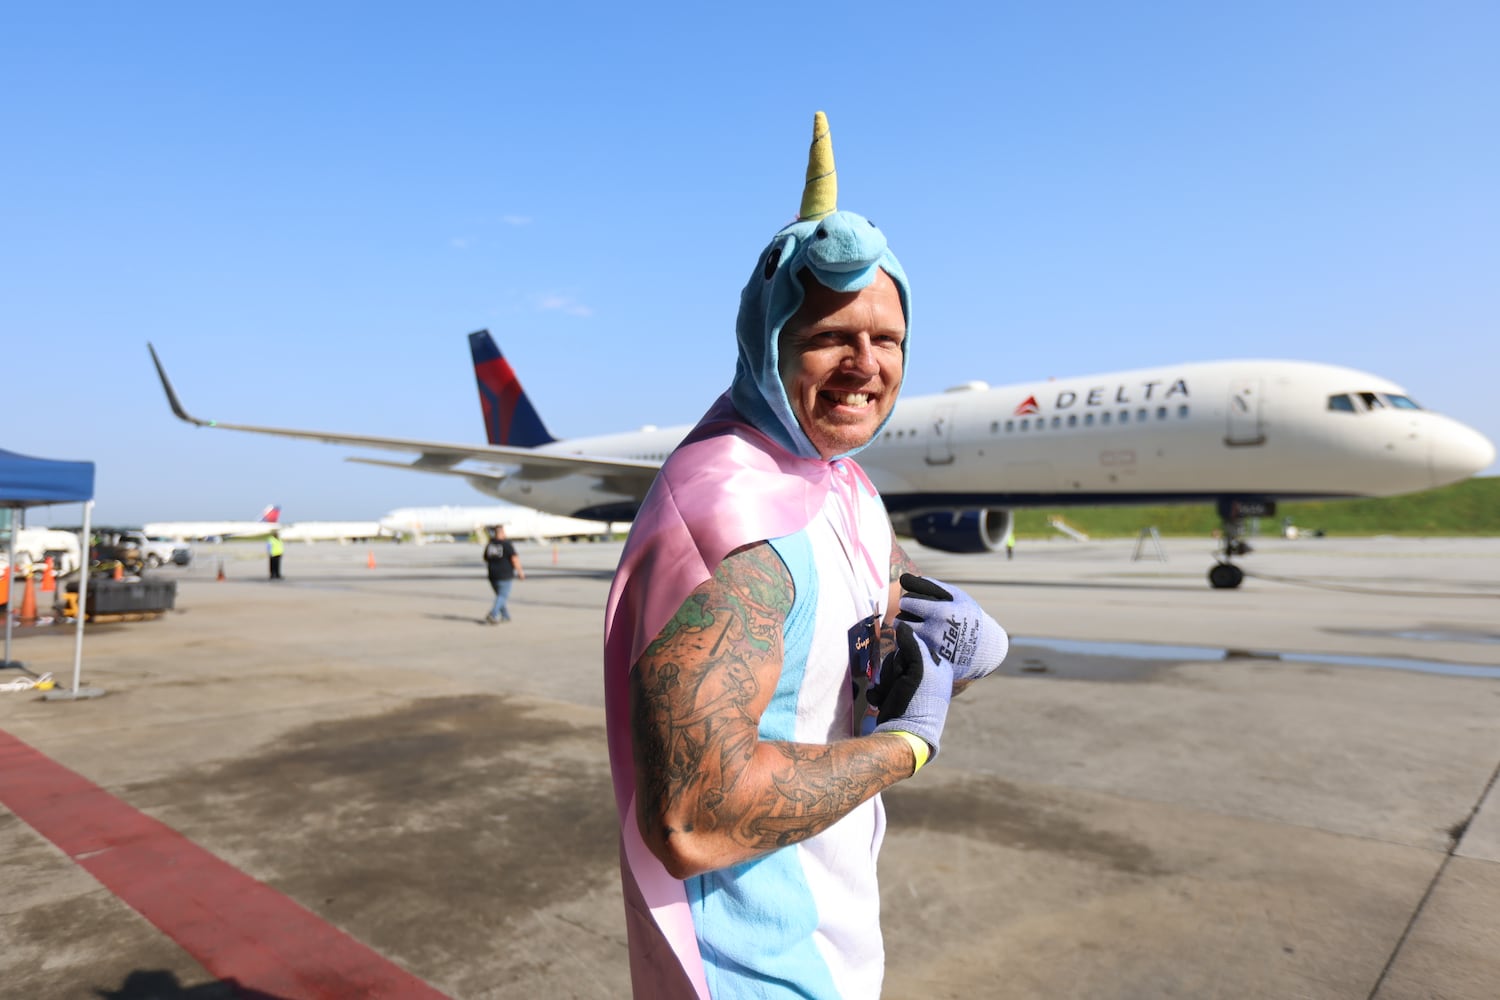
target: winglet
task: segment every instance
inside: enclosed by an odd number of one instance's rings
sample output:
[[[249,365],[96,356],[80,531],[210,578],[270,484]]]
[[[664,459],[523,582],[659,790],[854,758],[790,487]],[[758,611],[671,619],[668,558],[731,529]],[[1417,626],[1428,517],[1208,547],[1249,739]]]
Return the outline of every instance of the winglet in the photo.
[[[197,426],[211,426],[214,422],[193,417],[184,408],[174,390],[152,344],[148,341],[148,348],[172,410],[179,419]]]

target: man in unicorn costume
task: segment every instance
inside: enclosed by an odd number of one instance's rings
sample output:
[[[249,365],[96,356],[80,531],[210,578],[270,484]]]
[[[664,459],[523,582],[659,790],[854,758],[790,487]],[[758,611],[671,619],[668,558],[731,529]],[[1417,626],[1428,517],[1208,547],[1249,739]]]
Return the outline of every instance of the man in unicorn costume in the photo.
[[[959,589],[915,576],[874,488],[852,457],[878,435],[895,405],[906,365],[911,312],[906,277],[880,230],[862,216],[835,210],[836,184],[827,121],[819,112],[800,215],[765,248],[742,295],[737,325],[738,361],[733,383],[667,461],[637,515],[609,596],[604,640],[609,751],[622,830],[622,878],[634,990],[637,998],[876,997],[884,975],[875,862],[885,828],[879,791],[915,774],[937,752],[951,694],[999,666],[1008,645],[1004,630]]]

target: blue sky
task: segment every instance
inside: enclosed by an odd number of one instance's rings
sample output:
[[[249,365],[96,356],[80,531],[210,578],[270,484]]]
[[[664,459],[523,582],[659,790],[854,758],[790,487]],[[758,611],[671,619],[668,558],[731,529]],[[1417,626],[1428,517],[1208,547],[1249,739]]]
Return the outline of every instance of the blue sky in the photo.
[[[5,414],[0,448],[96,462],[99,521],[248,517],[277,501],[288,519],[375,517],[397,506],[486,502],[460,481],[344,463],[351,449],[189,428],[169,415],[144,345],[154,341],[189,410],[218,420],[464,441],[483,438],[464,335],[489,327],[555,435],[568,436],[694,421],[730,379],[737,294],[765,241],[796,212],[813,111],[829,113],[840,174],[840,204],[879,222],[912,278],[915,317],[907,392],[931,392],[970,378],[1002,383],[1191,360],[1280,356],[1350,365],[1394,379],[1419,400],[1500,439],[1496,389],[1500,356],[1500,7],[1490,3],[818,5],[769,2],[720,11],[715,5],[269,3],[12,5],[0,18],[0,187],[5,192],[0,267]],[[31,518],[76,520],[76,509]]]

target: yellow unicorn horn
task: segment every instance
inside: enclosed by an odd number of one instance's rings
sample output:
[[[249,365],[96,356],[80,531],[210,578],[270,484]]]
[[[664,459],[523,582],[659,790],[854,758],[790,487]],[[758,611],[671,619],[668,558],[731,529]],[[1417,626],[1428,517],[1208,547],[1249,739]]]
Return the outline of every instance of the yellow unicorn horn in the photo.
[[[821,110],[815,113],[812,145],[810,149],[804,189],[799,216],[799,221],[811,221],[823,218],[836,210],[837,190],[837,180],[829,126],[825,115]]]

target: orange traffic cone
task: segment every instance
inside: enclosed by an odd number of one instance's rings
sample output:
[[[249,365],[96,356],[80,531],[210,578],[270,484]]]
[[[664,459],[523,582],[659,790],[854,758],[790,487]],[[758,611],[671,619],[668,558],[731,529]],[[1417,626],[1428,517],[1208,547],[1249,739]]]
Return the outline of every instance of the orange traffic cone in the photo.
[[[369,550],[367,557],[367,568],[372,570],[376,568],[376,561],[373,550]]]
[[[34,623],[37,618],[37,607],[35,585],[33,577],[27,573],[25,580],[22,603],[18,621],[25,623]]]
[[[112,579],[117,581],[122,580],[124,576],[123,563],[116,561],[112,575]]]
[[[56,587],[53,557],[48,556],[44,562],[44,571],[40,589],[42,593],[56,592]]]
[[[223,560],[221,559],[218,564],[217,581],[221,582],[226,580],[226,577]]]
[[[0,607],[8,607],[9,603],[12,570],[8,566],[0,576]]]

